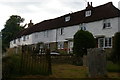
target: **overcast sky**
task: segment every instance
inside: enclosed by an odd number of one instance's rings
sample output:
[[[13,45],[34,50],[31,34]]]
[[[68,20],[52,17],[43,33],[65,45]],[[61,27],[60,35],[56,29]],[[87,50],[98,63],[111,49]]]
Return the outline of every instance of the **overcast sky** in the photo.
[[[5,24],[6,20],[8,20],[11,15],[18,15],[25,19],[24,24],[23,22],[23,26],[25,23],[29,23],[30,20],[32,20],[34,24],[38,23],[44,20],[55,18],[69,13],[79,11],[83,9],[87,6],[87,2],[91,2],[92,1],[94,7],[97,6],[104,4],[108,2],[111,2],[112,1],[115,6],[118,7],[118,4],[119,0],[4,0],[0,0],[0,30],[3,29]]]

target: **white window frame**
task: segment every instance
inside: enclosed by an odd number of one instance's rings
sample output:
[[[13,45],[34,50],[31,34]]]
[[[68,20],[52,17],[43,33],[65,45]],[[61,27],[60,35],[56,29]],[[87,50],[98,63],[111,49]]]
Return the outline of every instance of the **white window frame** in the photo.
[[[104,37],[104,38],[99,38],[98,41],[98,47],[100,48],[112,48],[112,41],[112,37]],[[100,47],[100,40],[102,39],[103,41],[103,45],[104,46]],[[109,38],[110,40],[111,42],[109,42]],[[106,40],[107,40],[107,41],[106,42]],[[110,44],[110,45],[109,46],[109,44]]]
[[[66,16],[68,17],[65,17],[65,22],[71,21],[70,20],[70,16]]]
[[[85,12],[85,17],[87,17],[91,16],[91,10],[89,10]]]
[[[79,25],[79,29],[82,30],[86,31],[86,28],[85,23],[83,23]]]
[[[105,48],[112,48],[112,38],[111,37],[107,37],[106,39],[105,37]],[[106,41],[107,39],[107,43],[106,45]],[[110,42],[108,41],[111,40]],[[110,45],[109,46],[109,44],[110,44]]]
[[[104,38],[99,38],[98,41],[98,47],[100,48],[104,48],[104,45],[105,41],[104,43]],[[102,43],[103,46],[101,46],[100,42],[101,44],[101,40],[103,40],[103,45]]]
[[[105,19],[107,20],[103,20],[103,29],[107,29],[111,28],[111,24],[109,19]]]
[[[59,28],[58,31],[59,36],[60,35],[64,35],[64,28]]]
[[[58,42],[58,49],[64,49],[64,42]]]

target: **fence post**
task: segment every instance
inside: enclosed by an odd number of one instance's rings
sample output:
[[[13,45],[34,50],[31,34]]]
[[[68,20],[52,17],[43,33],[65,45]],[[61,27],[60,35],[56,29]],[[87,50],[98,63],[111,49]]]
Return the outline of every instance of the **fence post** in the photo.
[[[25,52],[24,46],[22,46],[21,51],[22,51],[21,55],[21,59],[20,68],[20,73],[23,73],[23,55],[24,57],[23,53]]]
[[[48,64],[48,74],[52,74],[51,61],[50,49],[46,49],[46,57]]]

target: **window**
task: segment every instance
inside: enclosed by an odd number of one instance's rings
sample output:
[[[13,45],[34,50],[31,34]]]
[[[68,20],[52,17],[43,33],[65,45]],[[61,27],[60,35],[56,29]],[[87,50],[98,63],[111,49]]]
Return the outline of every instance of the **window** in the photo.
[[[20,38],[18,38],[18,42],[20,42]]]
[[[29,35],[27,35],[27,39],[29,39]]]
[[[48,37],[48,31],[44,31],[44,37]]]
[[[104,46],[104,38],[100,38],[98,39],[99,47],[99,48],[103,48]]]
[[[87,17],[91,16],[91,10],[85,12],[85,17]]]
[[[35,33],[35,39],[38,38],[38,35],[39,34]]]
[[[63,49],[64,47],[64,42],[58,42],[58,49]]]
[[[107,28],[111,28],[110,20],[103,20],[103,29]]]
[[[23,36],[23,41],[26,41],[26,36]]]
[[[112,46],[112,38],[110,37],[106,38],[99,38],[98,41],[99,48],[111,48]]]
[[[48,43],[46,43],[46,47],[49,49],[50,48],[50,44]]]
[[[65,22],[71,21],[70,20],[70,16],[66,16],[68,17],[65,17]]]
[[[112,46],[112,38],[105,38],[105,47],[107,48]]]
[[[82,24],[80,24],[80,30],[84,30],[85,32],[86,28],[84,23]]]
[[[13,40],[13,43],[16,44],[16,40]]]
[[[59,28],[58,31],[59,34],[62,35],[64,34],[64,28]]]

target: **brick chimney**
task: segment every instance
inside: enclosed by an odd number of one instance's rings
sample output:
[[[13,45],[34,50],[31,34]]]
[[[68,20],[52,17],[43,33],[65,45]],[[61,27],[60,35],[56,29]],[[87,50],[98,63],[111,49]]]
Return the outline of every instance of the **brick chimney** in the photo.
[[[87,2],[87,6],[86,9],[89,9],[93,7],[92,4],[92,2],[88,3],[90,2]]]
[[[29,24],[28,22],[28,27],[34,26],[33,25],[32,21],[31,19]]]

